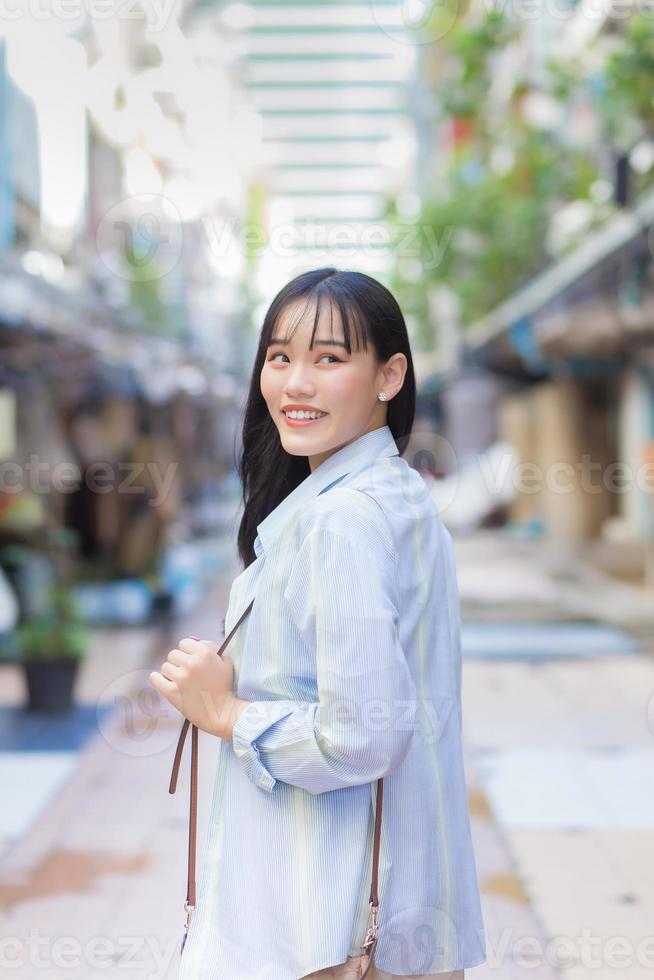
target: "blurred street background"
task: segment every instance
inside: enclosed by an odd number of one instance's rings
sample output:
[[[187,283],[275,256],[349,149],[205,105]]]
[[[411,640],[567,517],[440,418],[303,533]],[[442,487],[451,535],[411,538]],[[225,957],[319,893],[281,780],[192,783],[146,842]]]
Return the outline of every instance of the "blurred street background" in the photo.
[[[300,271],[328,265],[368,272],[393,289],[409,326],[418,385],[418,414],[405,459],[421,473],[454,539],[463,615],[463,715],[470,808],[487,935],[488,962],[467,972],[476,979],[642,980],[654,976],[654,37],[654,8],[644,0],[173,0],[4,0],[0,7],[0,975],[28,980],[135,976],[155,980],[177,976],[186,880],[189,745],[175,796],[167,788],[182,716],[156,695],[147,678],[184,635],[223,639],[223,619],[237,560],[239,432],[262,315],[279,288]],[[217,741],[200,733],[200,866]],[[408,936],[417,971],[424,937]]]

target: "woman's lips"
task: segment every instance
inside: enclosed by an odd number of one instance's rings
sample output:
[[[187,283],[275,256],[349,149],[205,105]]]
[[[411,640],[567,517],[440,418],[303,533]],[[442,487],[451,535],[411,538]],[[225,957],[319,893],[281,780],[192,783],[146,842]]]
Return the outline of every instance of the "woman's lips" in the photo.
[[[292,427],[297,427],[304,426],[316,423],[327,417],[328,414],[322,415],[315,419],[293,419],[288,417],[283,411],[282,414],[287,424]]]

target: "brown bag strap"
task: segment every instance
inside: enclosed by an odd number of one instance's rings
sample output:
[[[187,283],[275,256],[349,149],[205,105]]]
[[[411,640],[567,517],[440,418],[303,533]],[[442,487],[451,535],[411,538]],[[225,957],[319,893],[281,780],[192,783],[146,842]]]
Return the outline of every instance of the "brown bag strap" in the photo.
[[[174,794],[176,790],[183,749],[189,725],[192,729],[188,852],[187,875],[187,894],[184,906],[187,916],[187,929],[196,903],[196,883],[195,879],[197,832],[198,737],[198,730],[196,725],[190,726],[189,720],[185,718],[179,737],[173,764],[169,788],[169,793]],[[375,944],[377,930],[376,915],[379,904],[378,891],[378,868],[380,848],[383,793],[383,777],[377,780],[376,812],[373,845],[373,863],[369,903],[372,920],[362,947],[368,954]],[[254,603],[254,598],[243,613],[217,651],[217,655],[221,656],[238,628],[250,611]]]
[[[196,899],[195,867],[196,861],[197,829],[197,789],[198,767],[198,728],[193,724],[192,729],[190,797],[187,883],[187,895],[185,907],[188,914],[195,907]],[[179,737],[173,764],[169,788],[169,793],[174,794],[176,790],[183,748],[190,723],[189,719],[185,719]],[[223,642],[216,655],[222,656],[223,652],[243,620],[250,611],[254,602],[253,599]]]

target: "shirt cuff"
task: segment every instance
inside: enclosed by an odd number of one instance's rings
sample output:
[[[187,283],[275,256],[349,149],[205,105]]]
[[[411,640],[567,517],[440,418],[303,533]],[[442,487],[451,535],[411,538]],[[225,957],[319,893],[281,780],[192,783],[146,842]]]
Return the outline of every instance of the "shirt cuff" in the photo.
[[[253,700],[247,707],[242,710],[233,726],[232,735],[232,747],[246,774],[254,784],[271,793],[277,782],[263,764],[255,740],[279,718],[272,719],[260,708],[265,706]]]

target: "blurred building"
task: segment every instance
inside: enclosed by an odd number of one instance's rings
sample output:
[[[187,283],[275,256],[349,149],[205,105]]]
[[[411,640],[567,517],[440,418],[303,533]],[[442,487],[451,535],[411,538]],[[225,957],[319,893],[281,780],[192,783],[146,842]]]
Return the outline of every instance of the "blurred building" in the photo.
[[[419,361],[421,382],[448,405],[443,428],[460,460],[505,445],[518,455],[509,520],[553,541],[562,553],[582,551],[607,569],[639,582],[654,583],[654,365],[651,354],[654,319],[653,221],[654,215],[654,114],[645,92],[651,92],[653,24],[641,11],[610,3],[598,7],[583,1],[566,7],[542,6],[529,18],[512,8],[492,10],[473,2],[435,43],[423,68],[434,92],[433,149],[421,187],[424,204],[419,221],[437,234],[450,232],[439,264],[427,265],[417,295],[424,298],[422,313],[434,338],[434,349]],[[489,372],[492,397],[479,387],[479,371]],[[478,386],[477,414],[468,393]]]
[[[8,70],[6,42],[0,38],[0,246],[4,248],[16,242],[22,247],[27,247],[37,238],[40,208],[40,182],[37,123],[34,104],[13,80]]]
[[[535,465],[537,473],[547,477],[538,493],[521,492],[513,512],[514,519],[542,518],[548,534],[564,548],[596,541],[595,554],[604,567],[637,579],[640,573],[653,582],[654,492],[654,265],[651,247],[654,231],[654,192],[588,239],[583,246],[467,331],[467,346],[488,369],[515,380],[514,393],[500,407],[500,435],[518,449],[522,461]]]
[[[194,30],[228,30],[233,39],[239,76],[262,120],[262,153],[259,179],[262,196],[259,217],[265,241],[257,256],[255,279],[261,297],[268,300],[284,282],[303,269],[335,264],[387,278],[393,265],[393,246],[385,224],[387,195],[411,189],[416,179],[417,149],[415,84],[417,80],[417,47],[405,23],[405,10],[397,0],[340,4],[267,3],[235,4],[203,2],[192,5],[188,16]]]
[[[198,598],[218,560],[217,539],[229,526],[235,507],[234,461],[243,390],[243,330],[247,305],[246,262],[234,224],[242,220],[248,206],[249,161],[256,157],[257,120],[230,74],[230,55],[220,36],[189,39],[180,31],[177,7],[168,7],[154,24],[143,14],[125,19],[25,17],[5,27],[0,53],[0,566],[11,566],[23,613],[28,614],[36,577],[28,569],[48,567],[50,580],[60,574],[54,541],[66,551],[91,618],[146,618],[163,598],[177,608]]]

